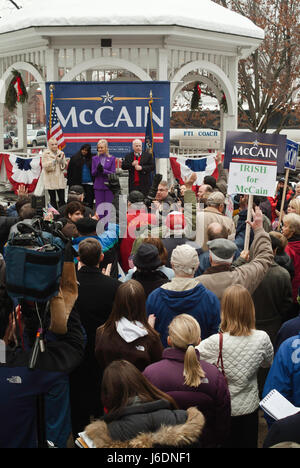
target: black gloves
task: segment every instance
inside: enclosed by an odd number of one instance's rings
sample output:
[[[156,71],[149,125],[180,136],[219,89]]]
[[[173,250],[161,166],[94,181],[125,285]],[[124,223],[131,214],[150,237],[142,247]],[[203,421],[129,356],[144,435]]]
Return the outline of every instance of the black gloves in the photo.
[[[108,179],[109,182],[108,185],[109,188],[113,194],[119,193],[121,192],[121,188],[118,175],[114,174],[109,174]]]
[[[99,175],[103,174],[103,167],[101,163],[99,163],[97,167],[97,174]]]

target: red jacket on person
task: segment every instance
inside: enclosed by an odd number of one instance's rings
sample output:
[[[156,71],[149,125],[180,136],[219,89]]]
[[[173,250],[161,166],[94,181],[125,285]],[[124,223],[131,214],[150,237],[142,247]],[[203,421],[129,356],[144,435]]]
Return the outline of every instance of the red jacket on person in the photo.
[[[293,302],[297,304],[298,289],[300,286],[300,236],[294,236],[288,240],[288,244],[285,249],[285,251],[293,261],[294,265],[294,276],[292,281],[293,297]]]
[[[120,262],[122,269],[126,274],[130,268],[128,261],[131,254],[133,244],[136,238],[136,230],[149,225],[156,225],[157,223],[156,217],[150,213],[141,211],[132,211],[127,213],[127,228],[125,237],[122,240],[120,246]]]

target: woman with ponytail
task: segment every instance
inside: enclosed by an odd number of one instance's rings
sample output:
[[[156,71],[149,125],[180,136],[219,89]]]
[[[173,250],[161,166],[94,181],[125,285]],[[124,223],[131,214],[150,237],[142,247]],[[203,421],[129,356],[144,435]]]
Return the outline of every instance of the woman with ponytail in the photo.
[[[174,318],[169,326],[168,342],[169,348],[164,349],[162,360],[149,366],[144,370],[143,375],[154,385],[162,391],[173,397],[180,409],[186,409],[195,405],[204,415],[206,422],[201,439],[202,447],[216,447],[221,445],[226,438],[229,430],[231,409],[230,402],[230,397],[226,381],[221,372],[213,365],[200,360],[199,352],[195,348],[200,342],[201,331],[198,323],[191,315],[183,314]]]

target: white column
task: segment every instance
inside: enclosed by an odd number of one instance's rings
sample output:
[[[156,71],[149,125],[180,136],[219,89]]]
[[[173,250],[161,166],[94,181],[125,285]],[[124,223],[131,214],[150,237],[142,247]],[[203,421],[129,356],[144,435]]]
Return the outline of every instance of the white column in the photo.
[[[158,72],[157,77],[159,81],[164,81],[168,80],[168,50],[166,49],[159,49],[158,52]]]
[[[28,104],[26,101],[24,104],[18,103],[17,106],[17,118],[18,140],[18,150],[22,149],[22,152],[26,153],[27,151],[27,118]]]
[[[235,101],[234,106],[233,106],[237,113],[238,93],[238,62],[239,60],[237,56],[233,57],[228,57],[229,67],[228,72],[228,76],[231,82],[235,95]]]
[[[86,77],[87,81],[93,81],[92,79],[93,75],[93,71],[94,70],[90,69],[86,71]]]
[[[237,115],[228,115],[227,113],[223,113],[223,120],[221,138],[221,149],[223,150],[225,149],[226,135],[227,131],[233,131],[237,129]]]
[[[2,103],[0,103],[0,150],[1,152],[4,151],[4,104]]]
[[[158,72],[157,77],[159,81],[167,81],[168,79],[168,50],[166,49],[159,49],[158,54]],[[160,174],[162,174],[164,180],[168,180],[168,176],[169,160],[167,159],[157,159],[156,162],[156,172]]]
[[[48,49],[46,52],[46,56],[47,76],[47,81],[59,81],[58,64],[58,60],[59,50],[57,49]]]
[[[231,82],[232,86],[234,90],[233,103],[233,107],[234,111],[232,115],[221,111],[221,141],[222,149],[225,150],[226,134],[227,131],[235,131],[238,127],[238,57],[228,57],[229,66],[228,69],[228,76]]]

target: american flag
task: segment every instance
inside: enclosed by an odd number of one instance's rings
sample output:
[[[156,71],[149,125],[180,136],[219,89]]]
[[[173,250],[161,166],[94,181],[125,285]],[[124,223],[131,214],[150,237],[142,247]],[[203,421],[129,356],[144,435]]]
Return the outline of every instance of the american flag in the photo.
[[[62,130],[61,125],[56,112],[54,103],[52,103],[51,116],[49,119],[48,134],[48,139],[53,138],[57,139],[59,149],[64,149],[66,145],[64,135]]]

